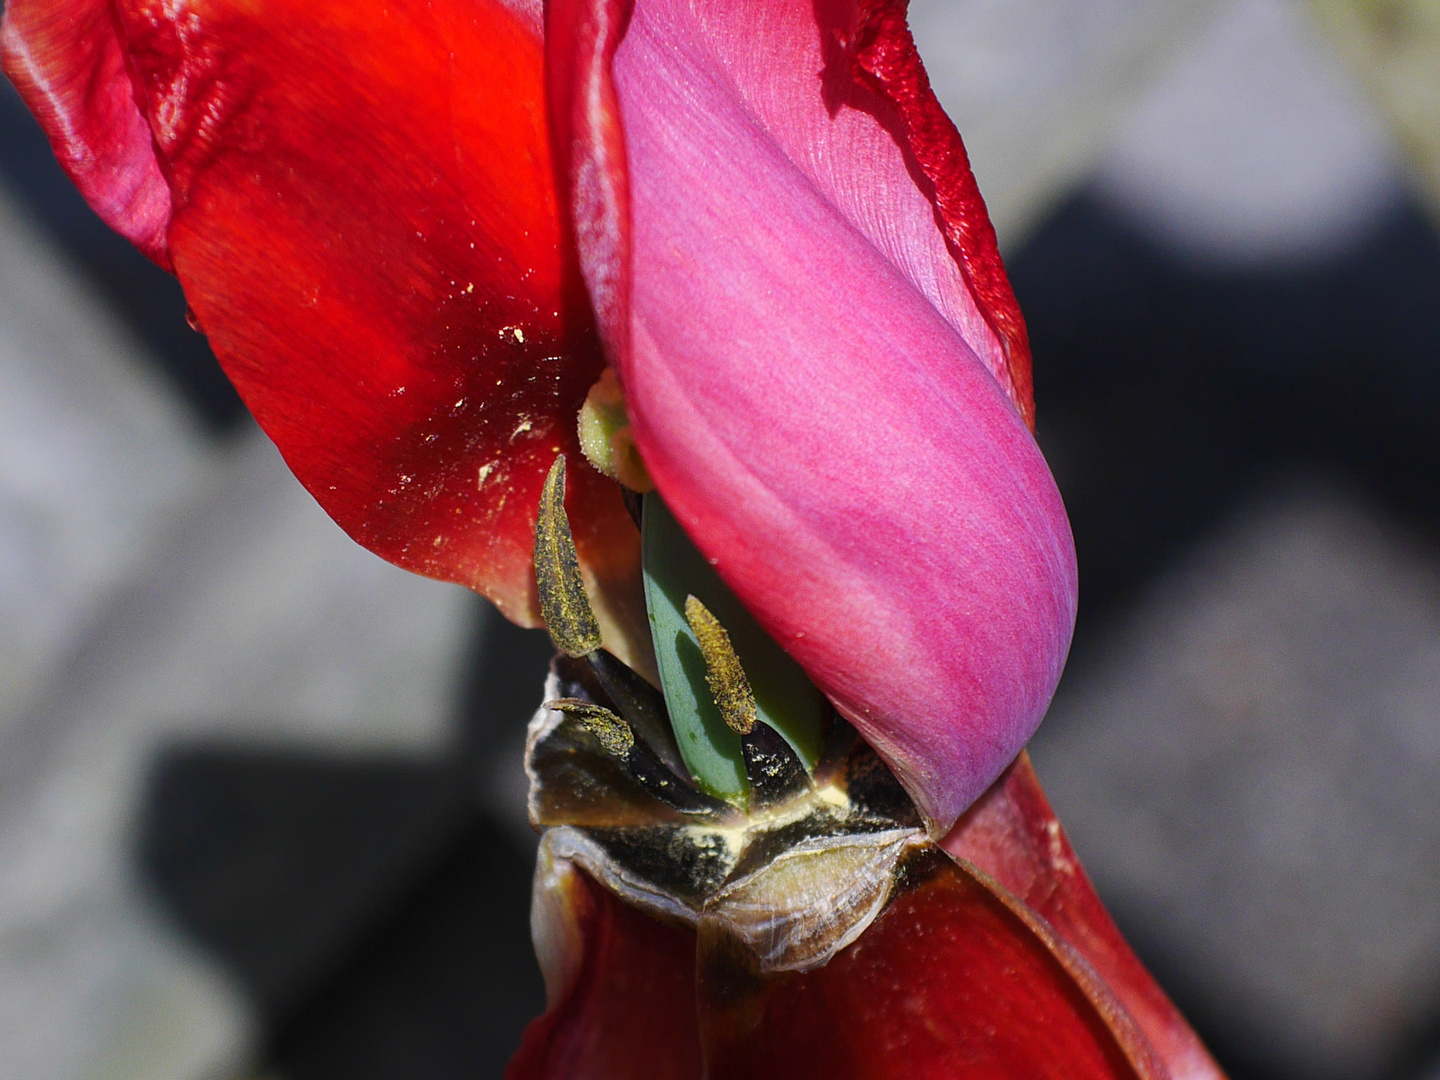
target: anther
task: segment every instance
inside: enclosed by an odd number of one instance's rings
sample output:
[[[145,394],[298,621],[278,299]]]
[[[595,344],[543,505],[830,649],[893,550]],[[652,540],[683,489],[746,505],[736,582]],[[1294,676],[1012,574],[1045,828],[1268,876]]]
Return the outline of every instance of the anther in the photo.
[[[605,750],[613,756],[622,759],[627,758],[636,745],[633,733],[623,719],[605,707],[573,698],[548,701],[545,707],[561,712],[575,720],[586,730],[595,736]]]
[[[592,652],[584,658],[618,712],[627,722],[638,739],[649,746],[673,773],[682,777],[688,777],[673,731],[662,693],[603,647]]]
[[[752,688],[727,632],[719,621],[697,597],[689,594],[685,602],[685,618],[696,638],[706,666],[706,679],[717,707],[727,725],[742,736],[754,729],[757,717],[757,708]]]
[[[557,458],[546,479],[540,501],[535,533],[534,558],[541,609],[549,633],[557,648],[573,657],[583,657],[601,647],[601,636],[599,626],[585,591],[569,521],[564,508],[565,486],[565,459],[563,454]]]
[[[563,713],[596,738],[605,751],[623,762],[628,775],[649,794],[683,814],[719,821],[731,820],[734,812],[729,805],[704,793],[675,774],[646,743],[637,740],[634,732],[624,719],[609,709],[580,699],[563,698],[547,702],[546,707]]]

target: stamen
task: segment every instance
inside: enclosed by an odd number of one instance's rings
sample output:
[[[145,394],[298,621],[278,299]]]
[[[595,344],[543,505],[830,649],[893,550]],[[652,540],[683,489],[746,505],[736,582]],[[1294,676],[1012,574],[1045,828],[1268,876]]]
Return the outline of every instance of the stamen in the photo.
[[[706,679],[715,702],[727,726],[742,736],[747,734],[756,726],[757,708],[752,688],[725,628],[694,594],[686,597],[684,614],[687,622],[694,633],[706,666]]]
[[[635,734],[625,720],[607,708],[577,698],[563,698],[547,702],[546,707],[563,713],[593,735],[608,753],[624,762],[626,773],[653,796],[683,814],[703,816],[718,821],[729,821],[735,813],[728,804],[701,791],[679,777],[666,766],[649,746],[635,738]]]
[[[721,579],[714,564],[698,551],[658,493],[650,493],[644,499],[642,554],[647,604],[662,689],[677,743],[689,775],[706,791],[738,806],[747,803],[750,790],[740,736],[724,718],[709,684],[706,660],[685,612],[686,596],[694,594],[723,626],[754,696],[755,720],[780,732],[809,771],[817,760],[824,730],[825,700],[793,659],[765,632]]]
[[[661,692],[602,647],[587,655],[584,659],[620,714],[630,726],[637,739],[648,745],[676,776],[689,778],[680,753]]]
[[[585,591],[569,521],[564,508],[565,486],[565,459],[563,454],[557,458],[546,479],[541,496],[535,534],[534,558],[541,608],[549,633],[557,648],[571,657],[583,657],[601,647],[601,635],[599,626]]]
[[[803,764],[785,738],[757,717],[757,707],[751,685],[726,629],[694,594],[686,597],[685,617],[696,638],[706,665],[706,679],[717,707],[728,726],[741,736],[741,750],[753,804],[760,807],[778,805],[796,797],[810,785],[810,778]]]
[[[633,733],[624,720],[607,708],[577,699],[555,699],[546,703],[546,707],[561,712],[574,719],[586,730],[593,734],[608,753],[618,758],[627,758],[636,745]]]

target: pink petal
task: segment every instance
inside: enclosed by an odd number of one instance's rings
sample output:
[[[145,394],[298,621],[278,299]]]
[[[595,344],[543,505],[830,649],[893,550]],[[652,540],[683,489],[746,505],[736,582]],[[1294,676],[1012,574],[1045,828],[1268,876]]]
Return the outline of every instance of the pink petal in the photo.
[[[659,488],[696,542],[739,596],[889,762],[940,832],[996,778],[1035,730],[1058,680],[1073,626],[1076,592],[1073,545],[1059,494],[1022,417],[1029,367],[1013,360],[1024,341],[996,308],[994,275],[972,288],[991,230],[962,199],[945,216],[933,195],[969,169],[960,153],[941,176],[933,144],[923,167],[909,137],[935,108],[914,53],[885,36],[887,82],[864,68],[855,50],[875,43],[875,18],[842,3],[639,0],[625,25],[615,1],[556,0],[549,11],[551,95],[583,263],[606,340],[626,388],[638,443]],[[876,88],[908,84],[908,119]],[[915,76],[896,81],[907,54]]]
[[[149,127],[137,105],[110,3],[105,0],[10,0],[0,29],[0,63],[48,134],[59,162],[100,217],[162,267],[172,268],[165,244],[171,212],[171,196],[157,160]]]

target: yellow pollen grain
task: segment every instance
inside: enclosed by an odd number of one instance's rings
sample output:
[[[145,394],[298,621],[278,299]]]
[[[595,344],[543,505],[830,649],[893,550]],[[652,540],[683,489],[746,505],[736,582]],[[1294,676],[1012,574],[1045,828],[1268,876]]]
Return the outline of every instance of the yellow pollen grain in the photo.
[[[696,638],[706,665],[706,678],[716,705],[727,725],[739,734],[748,734],[754,727],[757,717],[757,708],[752,688],[727,632],[719,621],[696,596],[688,595],[685,604],[685,618]]]

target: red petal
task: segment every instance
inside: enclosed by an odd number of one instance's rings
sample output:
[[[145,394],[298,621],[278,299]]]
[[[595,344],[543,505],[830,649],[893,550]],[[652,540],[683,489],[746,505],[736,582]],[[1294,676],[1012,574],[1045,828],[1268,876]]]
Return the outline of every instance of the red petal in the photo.
[[[1126,944],[1085,874],[1024,753],[996,783],[966,814],[942,844],[951,853],[976,865],[1050,923],[1056,932],[1088,961],[1148,1039],[1173,1080],[1223,1080],[1223,1075],[1194,1032]]]
[[[603,364],[570,242],[558,216],[543,101],[543,54],[537,10],[516,11],[494,0],[227,0],[116,0],[112,9],[87,6],[100,53],[66,69],[72,82],[100,79],[110,100],[119,95],[118,39],[173,203],[168,249],[189,300],[229,376],[301,481],[346,531],[372,551],[408,569],[473,586],[521,623],[539,619],[530,560],[540,483],[558,451],[572,456],[570,501],[581,554],[600,586],[638,607],[638,538],[613,484],[579,462],[576,410]],[[64,44],[39,12],[54,0],[12,0],[12,54],[43,54]],[[74,93],[67,117],[78,116],[90,142],[132,137],[134,108],[119,119]]]
[[[100,217],[165,269],[171,268],[165,242],[172,200],[154,151],[148,125],[137,106],[109,0],[9,0],[0,29],[0,64],[48,135],[59,162]]]
[[[695,933],[667,926],[626,905],[580,873],[572,871],[563,878],[564,898],[550,898],[568,906],[567,916],[576,920],[583,950],[578,969],[564,997],[528,1026],[521,1045],[506,1071],[506,1080],[700,1080],[701,1068],[695,1005]]]
[[[792,1080],[1004,1080],[1135,1080],[1152,1076],[1148,1050],[1103,991],[1065,963],[1036,924],[936,851],[927,864],[918,868],[864,936],[821,969],[751,984],[725,965],[724,955],[705,957],[702,932],[701,1009],[710,1080],[751,1080],[761,1076]]]

